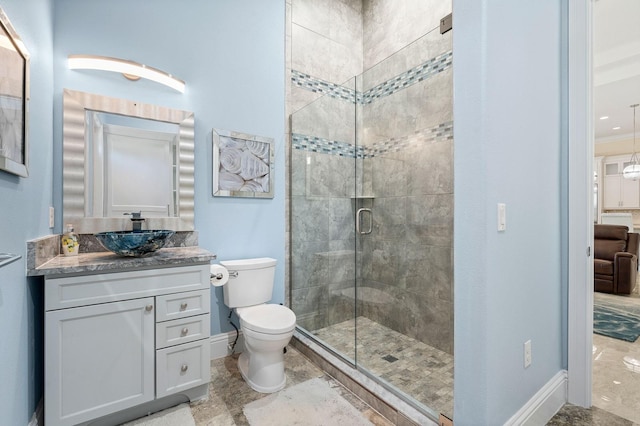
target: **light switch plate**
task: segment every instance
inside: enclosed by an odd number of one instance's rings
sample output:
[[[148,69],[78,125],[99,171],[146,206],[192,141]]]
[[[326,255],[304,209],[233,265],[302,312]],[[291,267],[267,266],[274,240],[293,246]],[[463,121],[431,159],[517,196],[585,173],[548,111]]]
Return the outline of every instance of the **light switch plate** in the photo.
[[[532,340],[529,340],[524,343],[524,368],[528,368],[531,364],[532,362],[531,341]]]
[[[497,230],[501,232],[506,230],[506,204],[502,203],[498,203],[497,208]]]

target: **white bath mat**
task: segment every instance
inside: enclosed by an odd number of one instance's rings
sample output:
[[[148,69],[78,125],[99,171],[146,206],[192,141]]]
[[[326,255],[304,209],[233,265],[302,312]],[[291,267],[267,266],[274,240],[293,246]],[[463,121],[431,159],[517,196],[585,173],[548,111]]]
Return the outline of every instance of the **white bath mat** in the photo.
[[[361,413],[341,396],[337,391],[330,387],[327,381],[320,378],[315,378],[248,404],[244,408],[244,413],[251,426],[274,426],[289,425],[322,426],[346,425],[355,426],[373,425]]]
[[[126,423],[121,426],[195,426],[195,422],[191,412],[190,406],[187,404],[180,404],[180,405],[170,408],[136,420]]]

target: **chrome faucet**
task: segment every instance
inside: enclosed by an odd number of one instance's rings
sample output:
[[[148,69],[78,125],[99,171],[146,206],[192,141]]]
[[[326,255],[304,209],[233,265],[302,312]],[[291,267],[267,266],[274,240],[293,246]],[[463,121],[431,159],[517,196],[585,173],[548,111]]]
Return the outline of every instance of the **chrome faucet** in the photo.
[[[135,231],[141,231],[142,229],[142,222],[146,220],[145,219],[141,217],[141,211],[137,212],[127,213],[122,214],[124,215],[128,215],[132,216],[130,220],[132,221],[132,230]]]

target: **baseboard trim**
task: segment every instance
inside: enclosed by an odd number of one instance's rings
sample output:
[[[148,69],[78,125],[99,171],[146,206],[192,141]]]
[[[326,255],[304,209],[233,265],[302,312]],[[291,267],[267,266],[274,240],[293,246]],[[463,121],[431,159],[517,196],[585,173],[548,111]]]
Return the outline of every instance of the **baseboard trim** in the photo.
[[[212,359],[217,359],[226,357],[232,354],[231,347],[236,338],[236,331],[230,331],[232,332],[221,333],[210,337],[211,352],[209,357]],[[242,332],[239,332],[238,341],[233,351],[233,353],[241,353],[244,349],[244,341]]]
[[[33,414],[31,419],[28,424],[28,426],[40,426],[44,425],[43,411],[44,407],[43,406],[44,403],[43,398],[41,398],[36,408],[36,410]]]
[[[567,401],[567,391],[568,375],[566,370],[561,370],[548,382],[511,418],[504,424],[508,426],[514,426],[518,425],[531,426],[545,424],[550,420]]]

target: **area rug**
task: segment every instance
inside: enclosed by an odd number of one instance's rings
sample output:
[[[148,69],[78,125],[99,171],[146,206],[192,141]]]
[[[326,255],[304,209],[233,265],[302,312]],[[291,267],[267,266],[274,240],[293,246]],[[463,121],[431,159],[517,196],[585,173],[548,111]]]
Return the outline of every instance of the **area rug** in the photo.
[[[187,404],[183,404],[170,408],[136,420],[124,424],[121,426],[195,426],[195,422],[191,412],[190,406]]]
[[[594,321],[593,328],[595,333],[606,336],[630,342],[635,342],[640,335],[640,306],[636,305],[630,304],[628,300],[622,300],[617,301],[611,296],[605,297],[595,292],[594,303]]]
[[[321,378],[314,378],[248,404],[243,409],[245,416],[251,426],[301,425],[308,426],[326,426],[343,425],[358,426],[373,425],[361,413],[340,395],[338,391],[332,388],[329,383]]]

